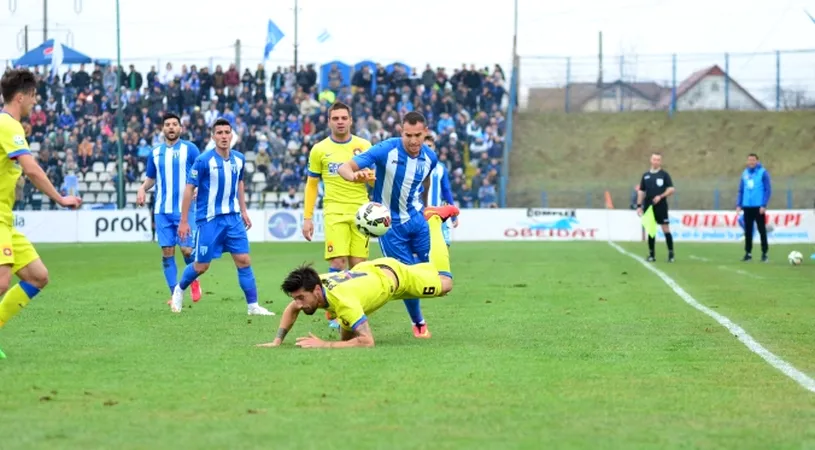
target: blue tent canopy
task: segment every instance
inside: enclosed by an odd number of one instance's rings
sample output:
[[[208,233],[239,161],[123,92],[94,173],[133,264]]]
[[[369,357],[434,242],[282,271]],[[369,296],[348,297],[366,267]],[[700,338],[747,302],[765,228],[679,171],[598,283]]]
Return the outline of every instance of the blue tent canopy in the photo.
[[[375,62],[369,60],[365,60],[359,62],[354,65],[354,72],[361,71],[365,66],[369,67],[370,72],[372,76],[372,80],[371,87],[372,92],[375,92],[377,87],[376,78],[376,74],[377,68]]]
[[[49,39],[39,46],[32,50],[26,53],[18,59],[14,61],[14,66],[30,67],[31,66],[46,66],[52,64],[52,56],[54,48],[54,39]],[[79,52],[64,44],[61,44],[63,51],[63,64],[76,64],[91,63],[92,59],[86,55]]]
[[[404,70],[406,74],[410,75],[411,73],[411,68],[406,64],[399,62],[395,62],[385,67],[388,74],[393,72],[395,67],[397,66],[401,66]]]
[[[328,79],[332,66],[336,65],[337,69],[340,71],[342,78],[341,86],[345,86],[350,85],[351,77],[352,67],[344,63],[345,62],[335,60],[324,64],[320,66],[320,89],[324,90],[328,88]]]

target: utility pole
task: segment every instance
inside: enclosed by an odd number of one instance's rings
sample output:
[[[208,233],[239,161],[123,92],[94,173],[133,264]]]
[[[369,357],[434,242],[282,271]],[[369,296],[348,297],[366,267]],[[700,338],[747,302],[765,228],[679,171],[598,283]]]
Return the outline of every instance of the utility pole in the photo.
[[[297,71],[298,63],[298,4],[298,0],[294,0],[294,59],[293,57],[294,62],[295,72]]]
[[[48,39],[48,0],[43,0],[43,42],[47,41]]]

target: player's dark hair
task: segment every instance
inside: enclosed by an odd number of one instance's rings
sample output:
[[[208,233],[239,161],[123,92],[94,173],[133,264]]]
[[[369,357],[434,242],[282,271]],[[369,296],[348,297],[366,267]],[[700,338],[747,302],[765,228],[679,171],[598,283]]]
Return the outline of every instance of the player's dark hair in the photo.
[[[435,143],[434,137],[430,135],[426,135],[424,139],[425,142]]]
[[[162,119],[162,125],[163,125],[169,120],[174,119],[181,123],[180,117],[176,114],[171,112],[165,114]]]
[[[347,110],[350,117],[351,113],[351,107],[348,105],[344,103],[338,101],[336,102],[335,102],[329,107],[328,112],[328,117],[330,118],[332,112],[334,111]]]
[[[412,125],[421,124],[426,124],[427,123],[424,115],[418,112],[413,111],[405,114],[402,119],[402,124],[408,124]]]
[[[287,294],[291,294],[301,289],[308,291],[313,291],[317,286],[321,284],[321,280],[319,275],[315,269],[309,264],[304,264],[289,273],[281,285],[281,290]]]
[[[755,153],[751,153],[747,155],[749,156],[747,157],[753,157],[757,160],[759,160],[760,159],[758,155]]]
[[[37,83],[35,76],[30,70],[24,69],[7,69],[0,80],[0,94],[6,103],[10,103],[14,96],[20,93],[27,94],[36,91]]]
[[[223,118],[220,118],[216,120],[215,121],[211,127],[212,132],[214,132],[217,126],[228,126],[231,131],[232,127],[231,124],[228,120]]]

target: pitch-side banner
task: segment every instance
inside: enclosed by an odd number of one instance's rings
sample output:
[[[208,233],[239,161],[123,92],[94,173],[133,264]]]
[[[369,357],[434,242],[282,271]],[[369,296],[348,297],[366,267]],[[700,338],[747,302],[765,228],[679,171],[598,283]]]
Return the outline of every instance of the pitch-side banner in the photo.
[[[744,236],[743,219],[734,211],[728,211],[679,210],[669,212],[670,228],[675,240],[695,242],[735,242],[743,240]],[[811,210],[771,210],[766,212],[766,225],[768,232],[768,241],[778,243],[811,243],[815,237],[815,213]],[[759,236],[754,224],[754,241],[759,241]],[[662,231],[658,230],[658,236],[663,237]]]

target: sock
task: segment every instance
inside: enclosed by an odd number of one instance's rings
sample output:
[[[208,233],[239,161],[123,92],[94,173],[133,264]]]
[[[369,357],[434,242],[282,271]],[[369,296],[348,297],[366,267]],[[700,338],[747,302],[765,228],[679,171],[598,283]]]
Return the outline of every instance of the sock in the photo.
[[[184,256],[185,265],[186,264],[188,265],[193,263],[195,259],[193,253],[189,253],[191,254],[188,256]]]
[[[419,299],[408,299],[403,301],[410,317],[412,322],[416,325],[424,324],[425,322],[421,311]]]
[[[165,278],[170,290],[171,295],[177,283],[177,269],[174,256],[168,257],[162,257],[163,270]]]
[[[450,263],[449,250],[443,236],[442,227],[442,222],[441,218],[437,216],[433,216],[428,221],[430,232],[430,250],[429,259],[431,264],[441,273],[450,276],[451,268]]]
[[[20,281],[19,283],[8,290],[5,294],[0,302],[0,328],[22,310],[40,291],[39,289],[30,284],[25,281]]]
[[[673,253],[673,240],[672,235],[669,231],[669,233],[665,233],[665,236],[667,247],[670,253]]]
[[[187,289],[192,282],[196,280],[199,275],[195,270],[192,264],[188,264],[183,271],[181,279],[178,285],[182,291]]]
[[[257,292],[256,283],[252,268],[251,267],[238,268],[238,276],[239,284],[245,295],[246,301],[248,305],[257,304]]]
[[[655,237],[650,237],[649,235],[648,239],[649,255],[653,256],[655,252]]]

